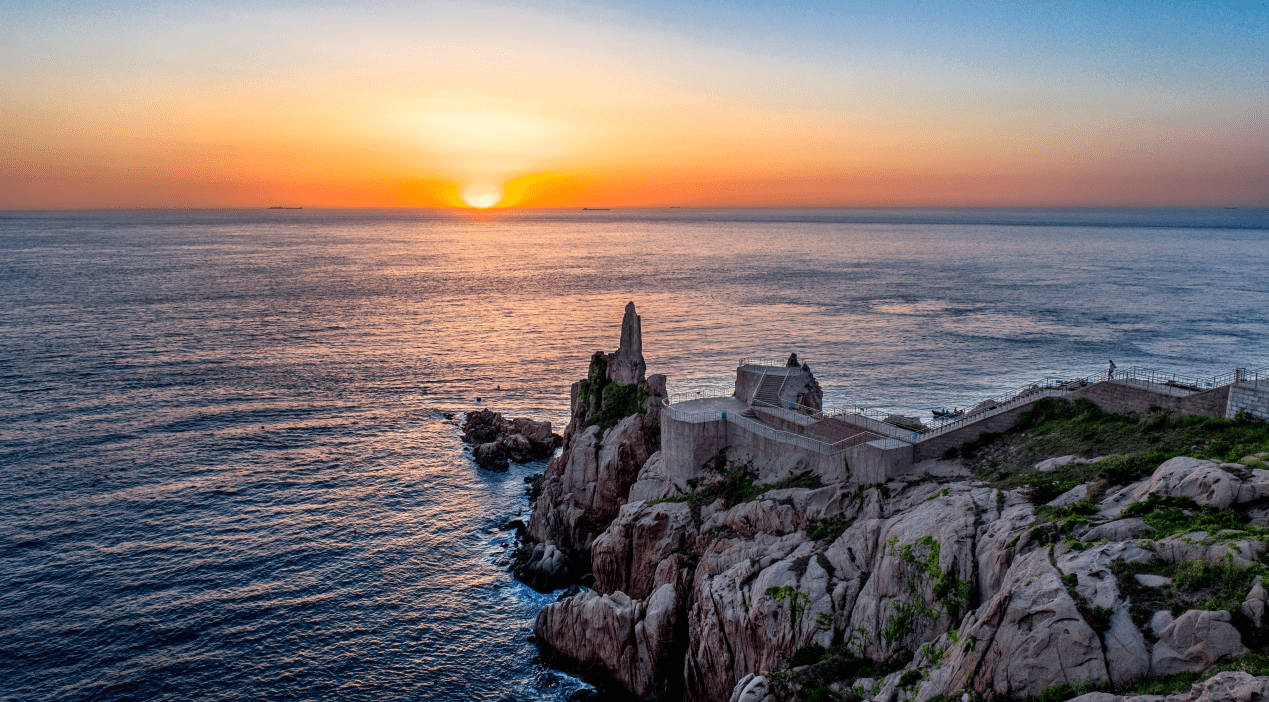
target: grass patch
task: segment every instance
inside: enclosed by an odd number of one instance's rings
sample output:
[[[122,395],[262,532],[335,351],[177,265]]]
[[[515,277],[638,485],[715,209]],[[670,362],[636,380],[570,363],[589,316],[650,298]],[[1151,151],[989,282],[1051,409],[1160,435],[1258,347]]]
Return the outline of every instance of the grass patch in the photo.
[[[1118,693],[1126,696],[1149,695],[1166,695],[1178,692],[1188,691],[1192,685],[1208,679],[1221,672],[1232,671],[1246,672],[1254,676],[1262,676],[1269,675],[1269,655],[1259,651],[1251,651],[1237,658],[1219,663],[1205,671],[1196,673],[1181,673],[1140,681]]]
[[[1099,681],[1086,681],[1078,683],[1064,683],[1043,690],[1040,694],[1023,698],[1018,702],[1063,702],[1091,692],[1108,691],[1110,687],[1109,682]]]
[[[1037,519],[1029,534],[1030,540],[1044,545],[1057,543],[1063,540],[1077,527],[1088,523],[1092,516],[1098,513],[1098,506],[1093,498],[1087,497],[1065,507],[1052,507],[1044,504],[1036,508],[1035,512]]]
[[[1252,526],[1248,515],[1234,510],[1222,510],[1199,505],[1189,498],[1179,497],[1166,497],[1151,493],[1146,500],[1129,505],[1123,511],[1123,516],[1140,516],[1144,523],[1156,530],[1150,537],[1156,539],[1199,531],[1207,532],[1211,537],[1223,540],[1234,540],[1244,538],[1253,538],[1269,541],[1269,529]]]
[[[1060,398],[1042,398],[1007,432],[982,435],[978,440],[948,452],[946,456],[967,458],[979,478],[1001,489],[1028,488],[1038,505],[1080,484],[1095,480],[1106,485],[1124,485],[1150,474],[1166,459],[1182,455],[1221,461],[1234,461],[1269,449],[1269,423],[1243,418],[1229,419],[1181,414],[1177,412],[1153,411],[1138,415],[1121,415],[1105,413],[1083,398],[1071,402]],[[1066,455],[1111,456],[1094,464],[1069,464],[1049,473],[1041,473],[1032,466],[1043,459]]]
[[[1115,574],[1120,592],[1129,598],[1131,615],[1137,624],[1144,628],[1155,611],[1165,609],[1177,616],[1190,609],[1238,612],[1257,575],[1264,575],[1268,569],[1259,563],[1244,568],[1235,564],[1229,556],[1223,561],[1188,561],[1173,563],[1156,558],[1149,561],[1133,563],[1118,561],[1111,564],[1111,571]],[[1140,585],[1134,576],[1138,574],[1152,574],[1172,578],[1172,585],[1155,588]]]

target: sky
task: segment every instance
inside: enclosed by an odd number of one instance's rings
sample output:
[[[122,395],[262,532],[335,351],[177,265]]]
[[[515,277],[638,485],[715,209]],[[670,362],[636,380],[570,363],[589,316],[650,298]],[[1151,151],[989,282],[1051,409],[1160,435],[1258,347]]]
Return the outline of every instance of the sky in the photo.
[[[0,0],[0,210],[179,207],[667,207],[1269,207],[1269,5],[1265,2],[795,2],[422,2],[45,2]]]

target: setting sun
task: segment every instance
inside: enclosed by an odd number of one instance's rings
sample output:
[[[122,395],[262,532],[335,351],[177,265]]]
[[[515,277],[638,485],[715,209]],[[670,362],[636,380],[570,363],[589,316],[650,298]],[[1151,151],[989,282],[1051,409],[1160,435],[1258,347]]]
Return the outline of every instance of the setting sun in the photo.
[[[502,201],[503,197],[501,190],[490,186],[476,186],[466,189],[462,194],[463,201],[473,208],[484,209],[492,207],[498,204]]]

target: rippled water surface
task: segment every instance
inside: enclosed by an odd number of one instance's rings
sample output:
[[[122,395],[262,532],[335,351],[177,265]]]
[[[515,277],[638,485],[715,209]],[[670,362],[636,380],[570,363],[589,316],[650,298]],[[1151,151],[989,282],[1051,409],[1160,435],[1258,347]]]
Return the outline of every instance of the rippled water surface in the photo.
[[[649,371],[668,373],[672,391],[727,385],[741,356],[783,357],[793,349],[812,364],[831,402],[902,408],[962,405],[1042,376],[1088,374],[1108,359],[1200,375],[1265,363],[1269,328],[1269,215],[1264,211],[659,211],[467,213],[306,211],[0,214],[0,663],[0,695],[21,699],[562,699],[580,683],[538,665],[526,637],[538,608],[552,599],[515,583],[497,563],[508,541],[497,525],[527,509],[522,479],[545,465],[518,466],[503,475],[475,469],[447,415],[482,405],[565,423],[568,384],[584,374],[590,352],[615,348],[623,303],[639,304]]]

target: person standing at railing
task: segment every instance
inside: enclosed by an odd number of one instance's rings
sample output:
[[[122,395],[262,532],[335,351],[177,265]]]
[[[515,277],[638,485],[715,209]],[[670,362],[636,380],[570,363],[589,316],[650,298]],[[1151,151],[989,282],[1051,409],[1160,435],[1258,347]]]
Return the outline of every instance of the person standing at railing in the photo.
[[[1113,376],[1116,366],[1112,359],[1108,361],[1107,381],[1113,380]]]

